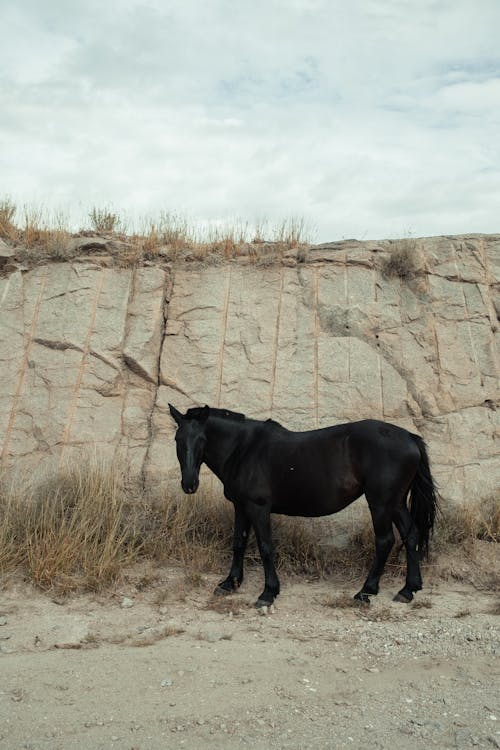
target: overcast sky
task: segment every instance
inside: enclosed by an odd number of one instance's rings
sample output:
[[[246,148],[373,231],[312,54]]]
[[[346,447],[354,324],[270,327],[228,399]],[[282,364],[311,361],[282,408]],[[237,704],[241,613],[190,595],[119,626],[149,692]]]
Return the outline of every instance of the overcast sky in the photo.
[[[66,211],[79,220],[92,205],[110,205],[134,218],[163,210],[181,212],[195,222],[267,218],[272,224],[290,216],[303,216],[315,241],[500,231],[500,0],[147,0],[0,0],[0,198],[9,193],[18,203],[35,202]]]

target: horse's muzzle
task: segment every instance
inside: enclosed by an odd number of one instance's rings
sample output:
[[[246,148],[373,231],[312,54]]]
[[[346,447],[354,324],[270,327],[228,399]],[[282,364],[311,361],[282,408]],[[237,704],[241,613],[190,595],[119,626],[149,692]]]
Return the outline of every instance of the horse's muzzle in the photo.
[[[182,488],[185,494],[193,494],[197,491],[199,484],[199,480],[194,480],[193,482],[188,485],[183,483],[181,483]]]

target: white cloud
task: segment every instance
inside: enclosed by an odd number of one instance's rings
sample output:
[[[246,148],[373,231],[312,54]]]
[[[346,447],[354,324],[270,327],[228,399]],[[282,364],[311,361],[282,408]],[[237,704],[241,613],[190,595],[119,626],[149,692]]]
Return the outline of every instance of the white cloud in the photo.
[[[499,231],[500,165],[499,138],[500,57],[496,36],[500,23],[500,7],[495,0],[421,0],[356,0],[349,4],[334,0],[181,1],[120,2],[73,2],[22,0],[6,15],[9,31],[0,50],[0,192],[11,193],[21,202],[32,200],[82,213],[92,203],[111,203],[133,215],[175,209],[206,221],[228,217],[267,217],[276,222],[289,215],[301,215],[316,229],[316,239],[444,233],[467,231]]]

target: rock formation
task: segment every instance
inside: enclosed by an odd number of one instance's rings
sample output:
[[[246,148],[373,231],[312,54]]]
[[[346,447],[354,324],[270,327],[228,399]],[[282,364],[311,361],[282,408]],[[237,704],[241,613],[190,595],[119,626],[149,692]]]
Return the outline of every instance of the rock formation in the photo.
[[[46,263],[29,269],[17,267],[4,246],[0,281],[0,445],[3,464],[21,468],[91,449],[125,461],[132,475],[147,485],[178,475],[168,401],[182,409],[199,403],[234,408],[257,418],[272,417],[293,429],[307,429],[368,417],[382,418],[421,433],[428,443],[433,469],[444,497],[458,501],[495,495],[500,487],[499,430],[499,363],[495,340],[499,323],[500,236],[455,236],[416,240],[414,249],[417,271],[411,279],[385,278],[380,265],[397,243],[347,241],[317,246],[277,258],[255,260],[250,256],[229,260],[213,257],[200,261],[182,257],[173,262],[163,258],[134,267],[118,267],[105,255],[107,243],[96,244],[95,253],[60,263]]]

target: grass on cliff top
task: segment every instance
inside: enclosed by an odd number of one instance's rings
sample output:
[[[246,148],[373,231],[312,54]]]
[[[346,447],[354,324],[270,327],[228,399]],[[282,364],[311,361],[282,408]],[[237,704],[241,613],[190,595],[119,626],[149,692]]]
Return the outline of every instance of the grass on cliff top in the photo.
[[[266,221],[258,221],[254,225],[238,220],[221,222],[204,226],[189,222],[187,218],[179,213],[164,211],[155,218],[143,218],[139,223],[139,229],[128,231],[129,222],[110,207],[94,207],[88,212],[86,224],[77,234],[70,229],[68,217],[61,212],[50,214],[40,206],[26,205],[19,209],[10,197],[5,197],[0,202],[0,238],[20,248],[21,259],[27,262],[46,259],[63,261],[71,259],[76,252],[72,238],[79,235],[103,236],[114,241],[116,260],[123,265],[136,265],[145,260],[152,260],[161,255],[173,261],[182,253],[189,254],[196,260],[202,260],[213,254],[228,258],[244,255],[257,262],[264,257],[277,259],[287,250],[303,247],[310,241],[304,219],[295,217],[286,218],[273,227]]]
[[[391,249],[388,256],[383,259],[381,266],[381,272],[387,278],[398,278],[405,281],[413,279],[417,274],[416,254],[417,250],[416,240],[410,239],[403,239],[396,242]]]
[[[12,481],[5,475],[0,483],[0,574],[19,570],[24,577],[42,589],[66,593],[73,591],[98,590],[120,578],[131,563],[143,558],[159,564],[181,564],[188,572],[188,578],[194,580],[203,572],[227,573],[232,546],[232,508],[229,503],[204,490],[189,498],[184,496],[168,497],[162,493],[142,495],[127,490],[123,483],[124,472],[93,458],[76,465],[61,465],[59,470],[38,480]],[[428,581],[433,576],[466,580],[474,574],[476,583],[489,587],[499,586],[498,571],[475,549],[475,539],[500,542],[500,509],[495,501],[450,508],[442,513],[431,544],[431,560],[424,564],[424,578]],[[313,526],[297,518],[272,517],[277,564],[281,572],[319,577],[334,573],[349,580],[364,576],[372,559],[374,546],[371,522],[361,521],[353,525],[347,545],[339,548],[319,543]],[[404,576],[405,558],[398,540],[386,568],[388,574]],[[253,537],[246,555],[247,564],[261,564]]]

